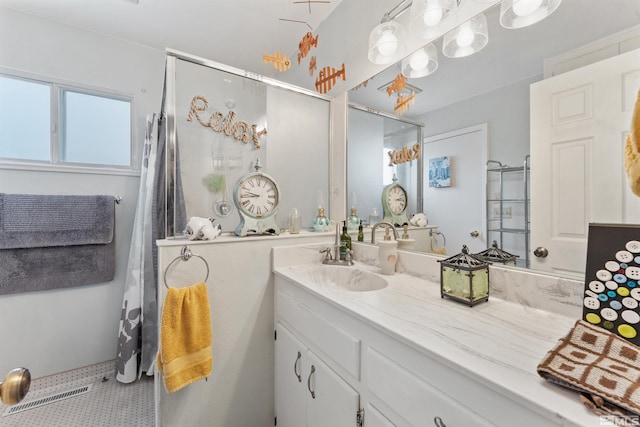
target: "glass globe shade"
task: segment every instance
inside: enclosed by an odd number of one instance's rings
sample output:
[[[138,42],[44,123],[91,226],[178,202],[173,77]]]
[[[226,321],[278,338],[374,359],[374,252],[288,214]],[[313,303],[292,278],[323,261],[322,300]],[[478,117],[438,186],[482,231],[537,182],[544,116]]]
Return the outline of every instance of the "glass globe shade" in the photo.
[[[520,0],[513,4],[513,12],[518,16],[525,16],[530,15],[540,8],[542,4],[542,0]]]
[[[389,56],[393,55],[396,51],[398,47],[398,40],[396,36],[389,30],[384,31],[378,42],[378,47],[380,54],[385,56]]]
[[[431,27],[438,25],[441,21],[444,15],[443,10],[438,8],[439,9],[432,9],[425,12],[423,16],[423,20],[426,26]]]

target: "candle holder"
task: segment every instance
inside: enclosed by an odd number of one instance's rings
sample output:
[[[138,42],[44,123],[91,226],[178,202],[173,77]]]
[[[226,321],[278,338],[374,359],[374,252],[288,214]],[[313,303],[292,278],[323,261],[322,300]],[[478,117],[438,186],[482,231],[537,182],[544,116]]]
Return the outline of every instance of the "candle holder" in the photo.
[[[441,264],[441,273],[440,277],[441,289],[441,298],[447,297],[467,304],[471,306],[481,302],[487,301],[489,297],[489,263],[470,254],[466,245],[463,245],[462,252],[444,260],[438,260]]]

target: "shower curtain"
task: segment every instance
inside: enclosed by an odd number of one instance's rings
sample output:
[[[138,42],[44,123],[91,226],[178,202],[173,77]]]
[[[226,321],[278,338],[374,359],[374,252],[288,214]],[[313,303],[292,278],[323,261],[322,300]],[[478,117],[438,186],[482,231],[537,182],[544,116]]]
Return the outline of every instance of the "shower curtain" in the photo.
[[[157,329],[156,262],[154,262],[155,242],[157,237],[156,221],[150,220],[156,218],[153,211],[157,209],[157,173],[163,171],[162,156],[158,157],[158,150],[163,138],[155,139],[160,125],[154,114],[147,117],[139,193],[130,249],[119,331],[116,365],[116,379],[121,382],[128,383],[135,381],[145,372],[153,376],[155,357],[157,350]]]

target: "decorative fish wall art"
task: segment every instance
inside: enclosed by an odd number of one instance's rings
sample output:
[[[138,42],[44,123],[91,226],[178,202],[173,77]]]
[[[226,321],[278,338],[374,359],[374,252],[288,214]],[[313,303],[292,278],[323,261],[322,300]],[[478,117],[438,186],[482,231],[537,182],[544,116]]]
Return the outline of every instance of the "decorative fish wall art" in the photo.
[[[280,72],[287,71],[291,67],[291,63],[287,55],[281,52],[277,52],[273,55],[269,55],[265,52],[263,55],[263,60],[265,64],[269,63],[273,64],[274,68]]]
[[[342,63],[341,69],[337,70],[333,67],[327,66],[320,70],[319,74],[315,82],[316,90],[320,93],[324,94],[328,92],[334,85],[337,81],[339,77],[342,77],[342,81],[346,81],[346,74],[345,65],[346,64]]]
[[[316,62],[316,56],[312,56],[309,63],[309,75],[312,76],[315,72],[317,67]]]
[[[297,58],[298,64],[300,64],[301,59],[306,57],[312,47],[317,47],[318,43],[318,35],[314,38],[312,32],[307,32],[303,37],[299,43],[299,52]]]
[[[390,97],[393,92],[400,92],[404,89],[406,85],[407,77],[402,74],[398,74],[395,78],[391,85],[387,88],[387,92]]]
[[[402,115],[405,111],[409,109],[409,105],[414,103],[415,99],[415,91],[412,91],[411,95],[406,96],[401,94],[398,95],[395,106],[394,105],[394,110],[398,115]]]

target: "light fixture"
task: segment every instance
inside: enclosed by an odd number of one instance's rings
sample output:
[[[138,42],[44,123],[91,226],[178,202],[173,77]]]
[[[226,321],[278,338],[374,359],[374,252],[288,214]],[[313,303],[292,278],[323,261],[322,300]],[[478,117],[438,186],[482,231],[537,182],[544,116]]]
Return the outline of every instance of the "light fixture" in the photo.
[[[500,22],[503,27],[509,29],[516,29],[525,27],[536,23],[550,15],[557,9],[562,0],[503,0],[500,11]]]
[[[438,61],[437,50],[434,44],[431,43],[416,51],[402,61],[402,74],[409,78],[418,78],[426,76],[436,71],[438,67]]]
[[[411,5],[410,14],[411,26],[412,32],[418,34],[423,38],[429,38],[438,34],[438,30],[443,25],[450,20],[455,19],[458,4],[458,0],[414,0]]]
[[[470,20],[462,24],[453,30],[445,34],[443,42],[443,54],[450,58],[459,58],[471,55],[483,49],[488,44],[488,29],[486,16],[481,13]]]
[[[390,64],[396,62],[401,58],[405,56],[406,51],[405,38],[405,32],[403,26],[393,21],[395,18],[408,9],[412,2],[406,4],[408,0],[404,0],[383,16],[381,23],[372,30],[369,37],[368,53],[368,57],[371,62],[375,64]]]

